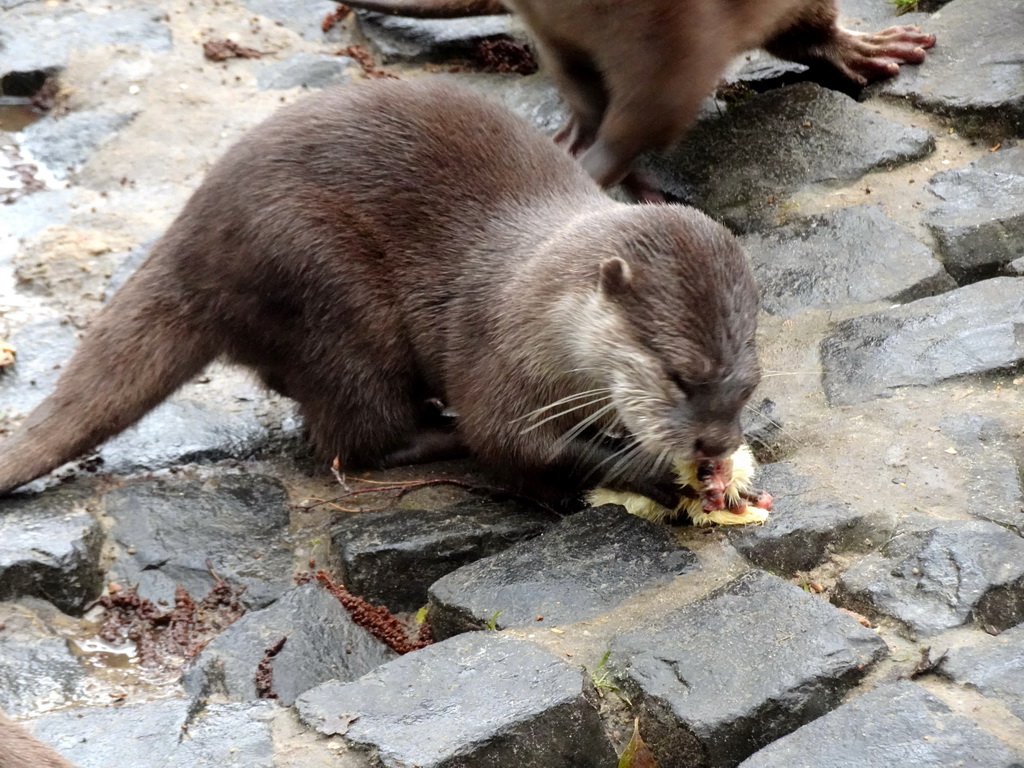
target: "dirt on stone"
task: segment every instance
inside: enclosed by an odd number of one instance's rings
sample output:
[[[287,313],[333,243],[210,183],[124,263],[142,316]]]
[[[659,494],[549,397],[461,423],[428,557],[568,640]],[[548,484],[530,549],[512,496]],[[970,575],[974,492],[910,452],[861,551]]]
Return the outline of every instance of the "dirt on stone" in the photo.
[[[112,592],[99,598],[95,604],[105,609],[106,614],[97,634],[102,639],[112,644],[135,643],[140,666],[170,669],[179,667],[181,659],[190,659],[196,656],[210,640],[243,615],[246,609],[239,599],[245,587],[234,587],[219,577],[206,596],[197,603],[185,588],[177,586],[174,607],[165,611],[148,599],[138,594],[136,587],[122,588],[115,584]]]

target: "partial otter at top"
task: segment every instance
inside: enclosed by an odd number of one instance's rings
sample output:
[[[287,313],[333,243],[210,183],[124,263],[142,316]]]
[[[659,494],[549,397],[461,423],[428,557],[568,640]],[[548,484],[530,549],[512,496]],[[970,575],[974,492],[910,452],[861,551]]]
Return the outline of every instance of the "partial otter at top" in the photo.
[[[543,66],[559,87],[571,111],[571,120],[557,138],[568,143],[589,173],[603,186],[611,186],[625,178],[635,157],[643,151],[672,145],[695,119],[703,99],[710,94],[732,58],[758,46],[779,57],[808,65],[832,85],[860,87],[872,80],[896,75],[902,62],[920,63],[936,38],[911,26],[892,27],[874,34],[855,33],[839,27],[837,0],[501,0],[350,0],[349,6],[397,15],[448,17],[516,11],[523,19],[536,40]]]
[[[574,161],[525,121],[476,94],[439,82],[416,82],[380,81],[323,92],[284,109],[250,133],[215,165],[149,256],[94,321],[52,392],[0,448],[0,491],[9,491],[88,451],[138,420],[217,356],[252,368],[269,387],[297,401],[314,446],[325,463],[337,456],[343,468],[425,460],[468,450],[513,487],[556,501],[602,483],[673,503],[678,500],[671,462],[729,455],[741,442],[739,415],[760,377],[754,342],[758,296],[749,264],[729,231],[687,206],[624,205],[608,199]],[[435,397],[458,411],[454,431],[436,422]]]

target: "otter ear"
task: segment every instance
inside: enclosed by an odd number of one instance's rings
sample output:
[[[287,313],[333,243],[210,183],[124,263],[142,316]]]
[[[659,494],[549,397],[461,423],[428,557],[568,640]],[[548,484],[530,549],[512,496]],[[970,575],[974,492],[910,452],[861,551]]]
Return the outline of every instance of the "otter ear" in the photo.
[[[632,271],[628,263],[620,257],[613,257],[602,262],[600,270],[600,284],[602,291],[609,295],[618,295],[624,293],[629,289],[632,279]]]

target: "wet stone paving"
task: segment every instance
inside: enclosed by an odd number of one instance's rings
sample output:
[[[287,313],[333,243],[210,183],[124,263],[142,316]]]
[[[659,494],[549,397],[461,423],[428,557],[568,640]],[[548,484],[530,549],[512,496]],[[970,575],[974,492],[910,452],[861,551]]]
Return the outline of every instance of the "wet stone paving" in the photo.
[[[766,374],[748,415],[748,439],[762,465],[758,484],[775,495],[775,509],[765,525],[725,529],[653,524],[608,505],[562,518],[526,504],[471,491],[482,482],[469,462],[424,466],[347,479],[352,494],[308,456],[293,408],[231,367],[214,365],[135,426],[81,461],[0,501],[0,708],[82,768],[309,767],[615,766],[635,726],[661,767],[1024,767],[1024,145],[1024,3],[1020,0],[929,2],[897,23],[917,23],[939,39],[925,62],[852,98],[807,80],[804,69],[755,51],[739,59],[678,147],[641,160],[663,189],[730,226],[743,241],[763,292],[758,345]],[[0,0],[0,341],[14,346],[16,362],[0,368],[0,441],[48,391],[88,322],[144,257],[216,158],[272,111],[321,88],[377,76],[454,78],[498,100],[552,134],[565,116],[557,91],[529,66],[487,67],[494,40],[519,52],[529,37],[514,17],[419,21],[345,12],[327,0]],[[895,5],[878,0],[843,0],[844,25],[862,31],[895,23]]]

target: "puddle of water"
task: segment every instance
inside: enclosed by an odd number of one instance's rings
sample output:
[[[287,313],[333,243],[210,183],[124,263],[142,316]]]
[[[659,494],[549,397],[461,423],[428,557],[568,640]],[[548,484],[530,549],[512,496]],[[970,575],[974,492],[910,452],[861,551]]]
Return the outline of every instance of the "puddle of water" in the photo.
[[[27,103],[0,103],[0,131],[17,132],[40,119],[43,115],[35,110]]]

